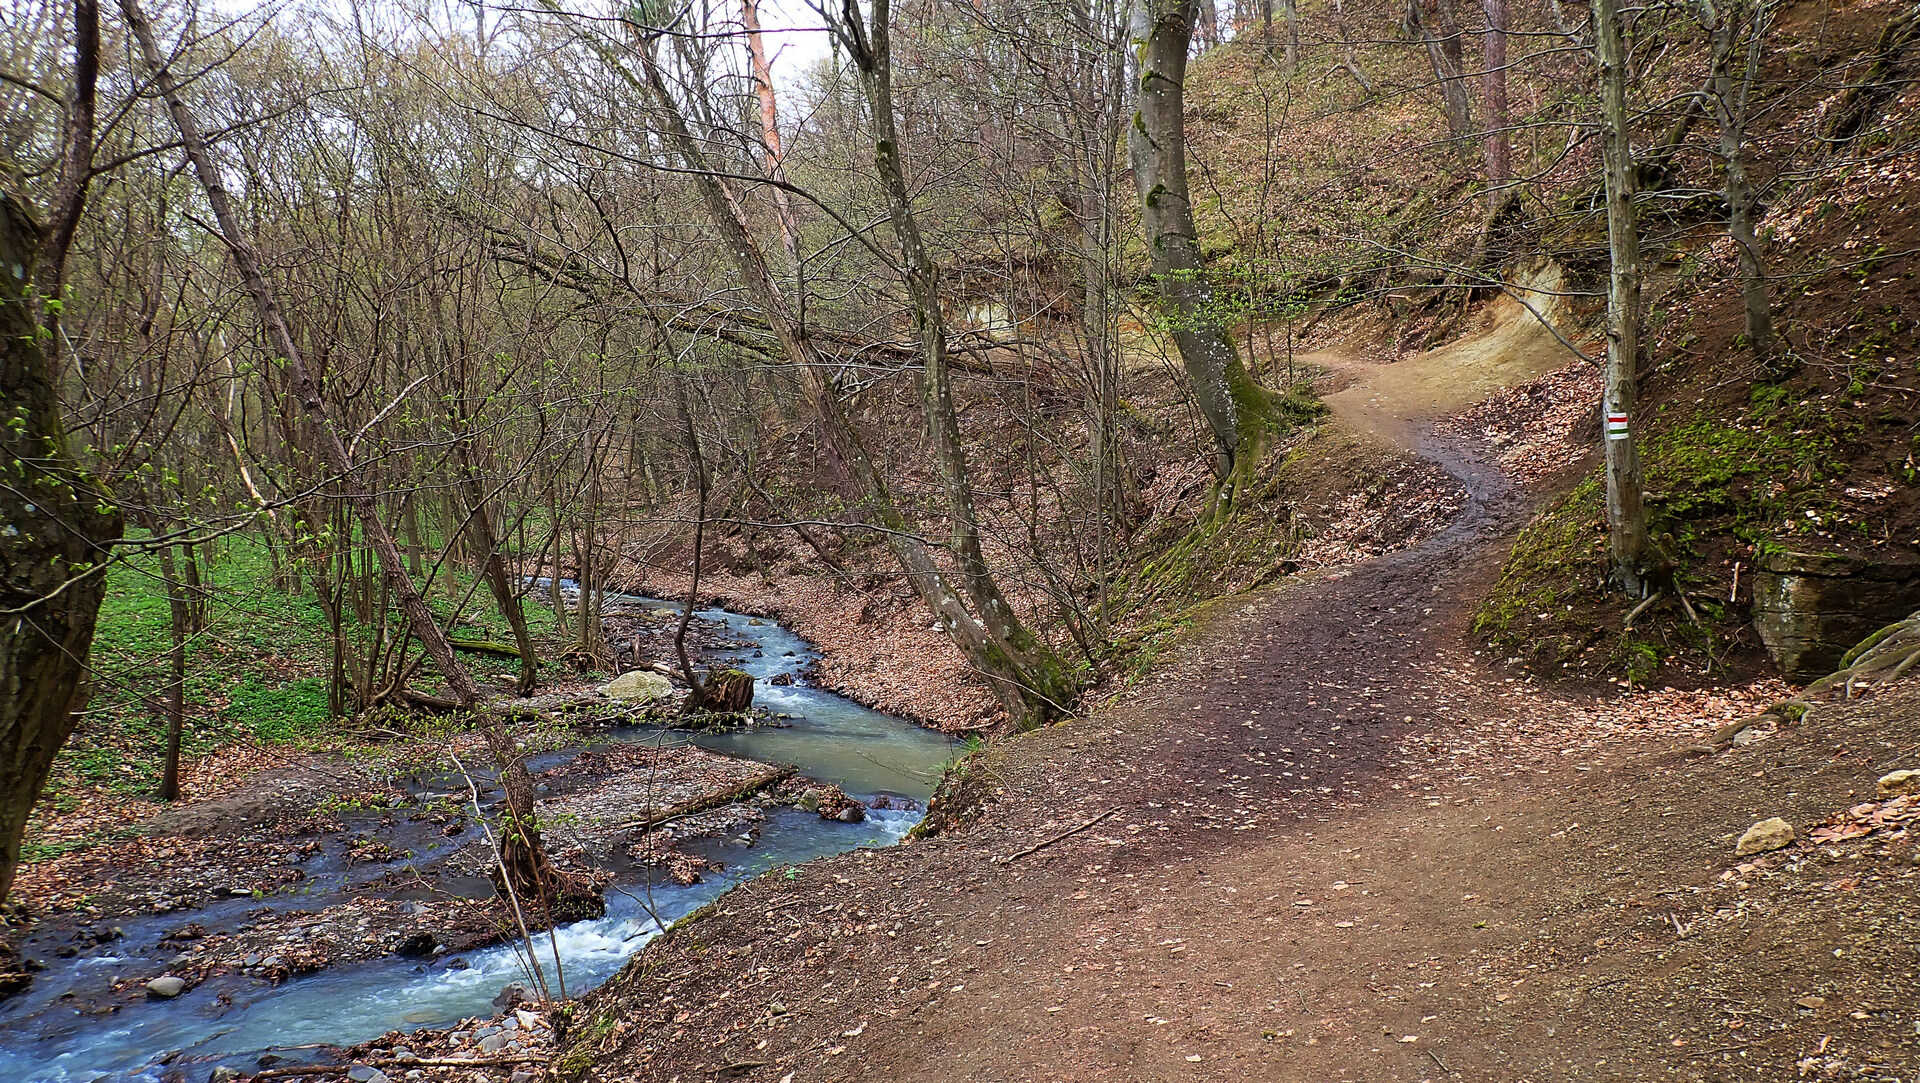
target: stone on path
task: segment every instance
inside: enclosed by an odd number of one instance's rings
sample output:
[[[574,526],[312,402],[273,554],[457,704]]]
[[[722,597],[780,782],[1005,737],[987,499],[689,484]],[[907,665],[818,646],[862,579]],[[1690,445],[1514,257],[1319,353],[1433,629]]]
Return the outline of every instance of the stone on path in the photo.
[[[154,997],[168,999],[179,996],[185,990],[186,986],[184,979],[173,975],[164,975],[150,980],[145,985],[147,992]]]
[[[1792,844],[1797,836],[1794,827],[1783,818],[1775,817],[1754,823],[1739,839],[1736,846],[1736,855],[1745,856],[1780,849]]]
[[[1877,793],[1879,797],[1884,798],[1920,793],[1920,770],[1905,769],[1894,771],[1883,776],[1877,781]]]
[[[601,687],[600,691],[610,698],[627,702],[646,703],[665,698],[672,694],[673,687],[670,681],[663,675],[645,670],[634,670],[623,674]]]

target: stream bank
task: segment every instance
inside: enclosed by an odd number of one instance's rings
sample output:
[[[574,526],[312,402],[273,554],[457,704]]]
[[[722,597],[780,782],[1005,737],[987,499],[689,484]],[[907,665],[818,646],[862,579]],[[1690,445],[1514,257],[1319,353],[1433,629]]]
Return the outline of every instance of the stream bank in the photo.
[[[535,984],[513,916],[493,896],[487,846],[471,812],[496,799],[489,777],[447,770],[446,748],[475,768],[463,737],[407,741],[376,756],[299,757],[217,801],[182,807],[127,838],[31,867],[17,892],[38,919],[21,942],[24,956],[40,966],[29,989],[0,1004],[0,1078],[42,1080],[129,1079],[199,1083],[221,1068],[247,1073],[277,1063],[310,1062],[387,1032],[449,1026],[469,1017],[494,1015],[508,986]],[[915,822],[953,748],[950,739],[813,687],[806,676],[818,653],[795,634],[764,619],[712,609],[699,612],[704,662],[731,664],[751,673],[769,724],[700,733],[604,719],[609,707],[576,712],[577,719],[524,734],[555,862],[603,886],[606,912],[534,937],[544,980],[574,996],[604,980],[659,930],[744,880],[823,855],[897,842]],[[654,621],[671,603],[621,596],[608,614]]]

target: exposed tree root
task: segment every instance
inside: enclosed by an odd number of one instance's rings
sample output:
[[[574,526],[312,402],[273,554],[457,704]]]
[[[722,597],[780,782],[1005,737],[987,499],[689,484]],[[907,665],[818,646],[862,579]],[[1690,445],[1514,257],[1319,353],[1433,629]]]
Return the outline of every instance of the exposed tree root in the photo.
[[[1707,755],[1730,748],[1737,733],[1752,726],[1770,723],[1782,727],[1797,724],[1813,710],[1817,700],[1838,690],[1844,699],[1894,683],[1920,666],[1920,611],[1871,634],[1844,657],[1840,669],[1809,684],[1800,697],[1777,702],[1759,714],[1727,724],[1714,732],[1707,740],[1684,749],[1690,755]]]

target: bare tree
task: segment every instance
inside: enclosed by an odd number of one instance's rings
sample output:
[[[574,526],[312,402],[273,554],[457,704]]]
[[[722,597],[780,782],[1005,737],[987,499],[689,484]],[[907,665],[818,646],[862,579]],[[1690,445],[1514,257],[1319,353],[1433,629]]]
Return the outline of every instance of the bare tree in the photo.
[[[488,709],[480,692],[407,572],[404,560],[370,487],[354,484],[360,474],[340,434],[339,427],[262,269],[258,255],[230,202],[220,170],[212,159],[199,125],[180,94],[177,81],[137,0],[120,0],[121,9],[158,91],[165,102],[215,218],[215,224],[252,301],[260,323],[285,369],[290,395],[308,419],[320,459],[349,489],[346,504],[375,554],[387,589],[406,617],[408,625],[442,675],[459,706],[478,718],[506,798],[506,824],[500,834],[501,862],[507,881],[502,888],[529,899],[551,900],[562,886],[557,872],[548,861],[539,835],[532,782],[506,721]]]
[[[1755,226],[1755,198],[1747,173],[1746,132],[1750,99],[1759,67],[1763,36],[1772,17],[1772,5],[1766,1],[1750,7],[1739,0],[1698,0],[1698,14],[1710,42],[1709,73],[1706,94],[1719,131],[1719,149],[1724,171],[1723,192],[1728,211],[1728,229],[1739,265],[1746,337],[1756,359],[1776,376],[1772,321],[1766,271]],[[1745,58],[1737,60],[1738,40],[1743,23],[1748,34]],[[1744,71],[1736,74],[1735,63],[1742,63]]]
[[[1484,66],[1483,81],[1485,103],[1483,149],[1490,205],[1497,207],[1507,194],[1505,190],[1512,176],[1512,145],[1508,82],[1509,53],[1507,0],[1481,0],[1487,26],[1483,49]]]
[[[1453,0],[1407,0],[1404,24],[1409,36],[1424,47],[1440,93],[1449,130],[1455,139],[1466,140],[1473,133],[1473,121],[1465,79],[1460,27]]]

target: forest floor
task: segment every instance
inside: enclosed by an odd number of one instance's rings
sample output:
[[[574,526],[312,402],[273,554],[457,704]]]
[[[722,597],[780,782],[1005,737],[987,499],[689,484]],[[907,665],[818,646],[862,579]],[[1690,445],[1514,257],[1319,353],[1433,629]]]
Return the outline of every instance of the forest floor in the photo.
[[[1351,355],[1316,358],[1352,381],[1331,397],[1335,449],[1384,443],[1439,464],[1464,491],[1462,511],[1413,547],[1221,603],[1145,682],[1078,721],[990,745],[933,813],[941,834],[890,850],[851,853],[740,887],[656,943],[569,1015],[559,1065],[576,1079],[1349,1080],[1915,1080],[1920,1059],[1920,867],[1906,825],[1916,798],[1876,799],[1876,778],[1920,763],[1912,692],[1817,710],[1802,723],[1702,759],[1678,750],[1779,695],[1776,685],[1693,691],[1543,686],[1477,651],[1466,624],[1505,547],[1566,444],[1587,375],[1510,314],[1464,342],[1387,367]],[[1736,858],[1735,841],[1753,822],[1778,814],[1800,829],[1793,846]]]

